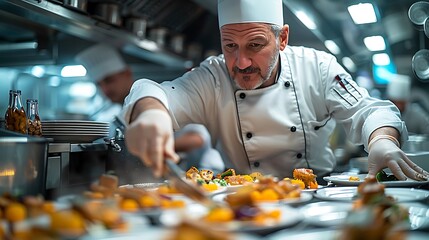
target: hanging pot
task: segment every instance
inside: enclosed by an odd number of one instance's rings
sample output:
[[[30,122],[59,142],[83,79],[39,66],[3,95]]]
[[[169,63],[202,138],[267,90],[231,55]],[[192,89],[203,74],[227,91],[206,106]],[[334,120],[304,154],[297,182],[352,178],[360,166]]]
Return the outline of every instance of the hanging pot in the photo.
[[[95,16],[111,24],[118,25],[119,27],[122,23],[122,21],[120,13],[120,6],[118,3],[114,2],[100,2],[95,5],[95,13],[94,11]]]

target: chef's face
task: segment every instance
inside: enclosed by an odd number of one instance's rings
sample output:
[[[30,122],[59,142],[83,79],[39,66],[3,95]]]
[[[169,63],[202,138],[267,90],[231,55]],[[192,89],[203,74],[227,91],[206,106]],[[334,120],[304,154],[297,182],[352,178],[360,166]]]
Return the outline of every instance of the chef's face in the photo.
[[[277,38],[272,30],[271,25],[262,23],[243,23],[239,24],[228,24],[221,27],[221,39],[222,49],[228,70],[231,77],[239,88],[249,90],[265,87],[274,84],[278,66],[279,52],[286,47],[288,38],[288,25],[283,26],[282,30]]]
[[[125,98],[128,94],[130,90],[133,83],[132,75],[130,69],[126,69],[126,70],[110,75],[98,82],[98,85],[102,91],[112,102],[116,103],[123,104]]]

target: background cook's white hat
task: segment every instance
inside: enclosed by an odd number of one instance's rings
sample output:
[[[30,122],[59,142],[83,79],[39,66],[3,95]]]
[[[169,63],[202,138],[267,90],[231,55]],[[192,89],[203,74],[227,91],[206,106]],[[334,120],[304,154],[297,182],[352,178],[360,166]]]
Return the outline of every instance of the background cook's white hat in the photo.
[[[411,80],[409,76],[405,75],[401,75],[397,74],[392,78],[388,84],[387,89],[387,95],[388,99],[395,100],[407,100],[410,98],[411,84]]]
[[[84,50],[76,56],[76,61],[84,66],[87,70],[87,74],[92,80],[97,82],[112,74],[125,70],[127,66],[118,51],[112,47],[108,45],[104,44],[98,44]]]
[[[284,26],[283,11],[283,5],[282,0],[218,0],[218,13],[219,27],[222,27],[223,25],[235,23],[240,23],[257,22],[275,24],[280,26]]]

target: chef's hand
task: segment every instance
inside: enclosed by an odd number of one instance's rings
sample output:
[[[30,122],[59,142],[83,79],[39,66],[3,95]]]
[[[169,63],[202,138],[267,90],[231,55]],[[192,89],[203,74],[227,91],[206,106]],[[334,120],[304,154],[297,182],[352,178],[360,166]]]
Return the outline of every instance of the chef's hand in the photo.
[[[171,119],[169,115],[165,110],[155,109],[149,109],[139,114],[137,118],[130,124],[125,133],[125,138],[127,147],[130,153],[140,158],[146,166],[153,168],[155,177],[161,177],[164,170],[164,159],[169,158],[176,162],[180,159],[174,150],[174,138]]]
[[[374,177],[381,170],[386,167],[390,169],[397,179],[401,180],[405,180],[409,178],[420,181],[429,179],[429,173],[425,171],[410,160],[406,155],[393,141],[389,139],[381,138],[370,144],[369,148],[368,165],[369,171],[367,177]]]

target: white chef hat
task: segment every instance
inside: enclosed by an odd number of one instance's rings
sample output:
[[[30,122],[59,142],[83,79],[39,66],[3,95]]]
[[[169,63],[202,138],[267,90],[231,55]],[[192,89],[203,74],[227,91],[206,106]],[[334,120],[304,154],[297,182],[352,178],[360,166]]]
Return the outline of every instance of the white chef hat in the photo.
[[[276,24],[280,26],[284,26],[283,11],[283,5],[282,0],[218,0],[218,12],[219,28],[226,24],[239,23],[258,22],[265,23]]]
[[[388,99],[395,100],[408,100],[410,96],[411,84],[411,80],[409,76],[405,75],[396,74],[389,82],[387,88],[387,95]]]
[[[97,82],[112,74],[125,70],[128,67],[117,50],[110,46],[105,44],[98,44],[88,48],[83,51],[76,56],[76,61],[84,66],[87,70],[87,74],[92,80]]]

